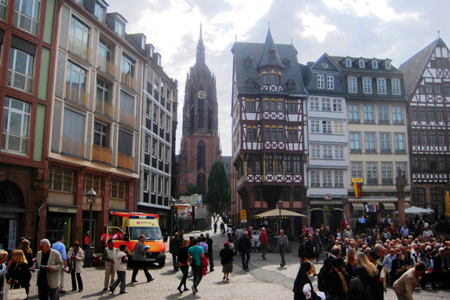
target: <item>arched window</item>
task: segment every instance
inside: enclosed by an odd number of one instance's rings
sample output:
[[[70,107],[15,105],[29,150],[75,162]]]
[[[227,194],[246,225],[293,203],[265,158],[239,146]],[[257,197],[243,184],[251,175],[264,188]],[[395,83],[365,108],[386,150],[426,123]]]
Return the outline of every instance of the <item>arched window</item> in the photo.
[[[206,189],[206,185],[205,174],[203,173],[199,173],[197,176],[197,187],[201,187],[203,196],[205,196]]]
[[[200,141],[197,146],[197,171],[200,171],[202,168],[205,169],[205,145],[203,141]]]

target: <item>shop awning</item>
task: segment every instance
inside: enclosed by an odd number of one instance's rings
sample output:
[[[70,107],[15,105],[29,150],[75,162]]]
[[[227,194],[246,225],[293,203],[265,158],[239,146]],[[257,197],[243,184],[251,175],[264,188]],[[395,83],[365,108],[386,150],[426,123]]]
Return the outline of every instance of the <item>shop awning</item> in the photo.
[[[395,204],[393,203],[386,202],[382,202],[382,203],[384,207],[384,209],[389,210],[395,210]]]
[[[351,203],[353,207],[354,210],[364,210],[364,204],[362,203]]]
[[[48,211],[51,212],[65,213],[76,214],[77,212],[77,206],[71,206],[53,205],[49,205],[48,207]]]

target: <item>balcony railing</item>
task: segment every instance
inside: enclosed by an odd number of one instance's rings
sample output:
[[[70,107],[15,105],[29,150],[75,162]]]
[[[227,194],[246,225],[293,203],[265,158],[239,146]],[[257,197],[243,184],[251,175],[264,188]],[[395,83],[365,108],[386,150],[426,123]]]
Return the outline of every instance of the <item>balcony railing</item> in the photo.
[[[130,74],[126,73],[121,73],[121,83],[133,89],[133,90],[137,90],[137,82],[136,78],[132,77]]]
[[[134,128],[135,126],[135,116],[132,115],[125,111],[126,110],[120,109],[120,122],[130,126]]]
[[[392,185],[393,183],[393,179],[391,178],[382,178],[382,185]]]
[[[101,99],[96,98],[96,104],[95,111],[100,113],[113,119],[114,117],[114,111],[115,113],[114,107],[111,103]]]
[[[355,124],[359,124],[360,123],[360,119],[354,119],[350,118],[349,121],[349,123]]]
[[[36,36],[38,35],[39,31],[39,22],[36,20],[27,15],[26,15],[19,11],[15,10],[13,24],[18,27]],[[2,5],[2,10],[3,8],[3,3]]]
[[[119,153],[118,152],[117,166],[131,170],[135,169],[134,168],[134,158],[125,154]]]
[[[382,124],[390,124],[389,120],[387,119],[379,119],[379,122],[377,123]]]
[[[85,157],[85,145],[84,141],[77,140],[71,137],[63,135],[62,138],[62,152],[76,156],[81,157]]]
[[[28,76],[22,73],[9,69],[8,72],[7,85],[10,86],[20,89],[26,92],[31,93],[33,92],[34,78],[30,76]]]
[[[85,60],[90,61],[92,49],[88,47],[89,46],[76,38],[70,35],[69,40],[69,51]]]
[[[350,153],[362,153],[362,150],[360,149],[352,149],[351,148]]]
[[[79,88],[78,85],[71,84],[70,82],[66,82],[66,89],[65,98],[72,101],[77,103],[78,104],[83,106],[88,107],[89,98],[89,94],[83,89]]]
[[[391,149],[390,148],[388,149],[380,149],[380,153],[385,154],[390,154],[391,153]]]
[[[114,77],[116,76],[116,65],[112,62],[106,58],[102,56],[98,55],[97,59],[98,63],[98,66],[102,71],[107,73]]]
[[[375,120],[373,119],[364,119],[364,124],[375,124]]]
[[[398,154],[406,154],[406,149],[395,149],[395,153]]]
[[[92,160],[98,161],[110,164],[112,163],[112,151],[110,148],[106,148],[101,146],[96,145],[92,145]]]

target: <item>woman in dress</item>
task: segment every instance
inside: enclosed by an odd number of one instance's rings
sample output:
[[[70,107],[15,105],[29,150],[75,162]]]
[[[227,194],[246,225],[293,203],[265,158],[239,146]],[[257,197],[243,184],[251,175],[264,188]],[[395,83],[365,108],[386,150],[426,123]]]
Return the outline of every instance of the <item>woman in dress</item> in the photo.
[[[352,248],[348,249],[347,248],[347,253],[345,261],[345,269],[350,277],[351,278],[356,276],[357,275],[356,273],[357,267],[355,259],[355,250]]]
[[[379,300],[381,299],[378,292],[378,271],[376,267],[369,261],[365,253],[358,253],[356,256],[357,271],[357,275],[360,279],[364,286],[366,294],[367,300]]]
[[[183,239],[183,243],[181,248],[180,248],[178,257],[179,263],[179,267],[182,272],[183,276],[178,287],[177,288],[181,294],[182,293],[189,290],[186,286],[186,282],[188,274],[189,267],[188,252],[190,241],[187,239]],[[181,290],[182,286],[184,286],[184,290]]]
[[[82,267],[82,262],[84,258],[84,254],[83,250],[80,249],[78,241],[74,241],[73,245],[69,250],[67,255],[68,261],[69,259],[68,264],[71,275],[72,283],[72,292],[75,292],[77,290],[77,286],[76,282],[77,280],[78,284],[78,288],[79,292],[83,292],[83,282],[81,277]],[[75,280],[75,275],[76,277],[76,281]]]
[[[233,259],[234,253],[232,249],[230,248],[229,243],[227,240],[224,244],[224,248],[221,250],[219,255],[221,258],[221,263],[223,267],[222,273],[223,272],[224,273],[223,280],[229,281],[229,274],[232,273],[233,269]]]
[[[318,300],[319,298],[315,292],[312,286],[311,280],[309,279],[309,275],[313,274],[312,263],[309,261],[304,261],[301,265],[295,281],[293,290],[294,294],[294,300],[301,300],[305,299]]]
[[[25,288],[27,296],[29,292],[31,272],[29,267],[25,256],[22,250],[16,249],[12,258],[13,262],[11,266],[8,270],[6,276],[11,289]]]

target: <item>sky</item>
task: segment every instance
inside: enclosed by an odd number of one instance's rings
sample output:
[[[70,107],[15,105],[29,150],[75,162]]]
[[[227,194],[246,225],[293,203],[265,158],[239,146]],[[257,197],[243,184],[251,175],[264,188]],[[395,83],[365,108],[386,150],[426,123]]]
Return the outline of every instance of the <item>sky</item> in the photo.
[[[148,43],[155,45],[155,51],[162,55],[162,66],[168,76],[178,80],[178,126],[176,136],[176,153],[179,153],[182,129],[182,120],[186,75],[190,67],[195,64],[195,56],[201,22],[203,26],[203,38],[206,50],[206,62],[212,72],[216,75],[217,89],[217,97],[219,104],[219,129],[223,156],[231,156],[232,135],[231,124],[232,53],[230,51],[235,41],[244,42],[264,43],[269,24],[275,43],[282,44],[293,44],[298,52],[298,61],[303,64],[319,59],[324,53],[335,56],[348,56],[385,59],[390,57],[394,66],[398,67],[419,51],[438,38],[438,29],[443,40],[450,44],[450,19],[447,12],[450,11],[450,1],[446,0],[254,0],[108,0],[108,12],[120,12],[127,20],[126,33],[145,33]]]

